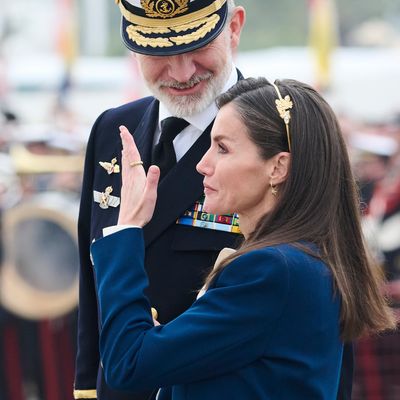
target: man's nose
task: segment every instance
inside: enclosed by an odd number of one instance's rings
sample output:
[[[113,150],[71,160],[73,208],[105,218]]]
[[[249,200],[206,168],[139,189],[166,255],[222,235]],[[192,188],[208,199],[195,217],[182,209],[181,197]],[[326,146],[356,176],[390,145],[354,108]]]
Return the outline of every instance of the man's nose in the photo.
[[[169,59],[169,76],[178,82],[185,82],[189,81],[191,77],[195,74],[196,70],[196,66],[191,56],[189,55],[183,54],[181,55],[171,56]]]

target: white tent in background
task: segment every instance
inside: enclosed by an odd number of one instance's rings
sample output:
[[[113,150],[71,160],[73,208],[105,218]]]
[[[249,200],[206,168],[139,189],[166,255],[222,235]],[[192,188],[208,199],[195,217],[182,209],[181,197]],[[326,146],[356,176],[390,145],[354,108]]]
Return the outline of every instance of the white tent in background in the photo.
[[[332,57],[332,86],[325,96],[336,111],[357,119],[364,119],[371,122],[388,120],[400,112],[400,48],[359,48],[337,48]],[[92,120],[104,109],[129,101],[129,87],[135,85],[140,88],[138,96],[148,93],[140,81],[140,77],[133,74],[132,60],[128,57],[116,58],[94,58],[77,58],[72,71],[73,85],[71,96],[71,107],[76,109],[77,113],[85,111],[85,120]],[[43,56],[31,59],[28,67],[18,59],[12,59],[7,62],[8,77],[13,102],[26,115],[35,112],[40,112],[40,107],[31,108],[31,96],[34,96],[35,104],[40,104],[41,98],[49,97],[49,91],[58,89],[63,72],[63,65],[61,60],[53,56],[47,57]],[[314,65],[311,51],[305,47],[280,47],[239,53],[235,63],[245,76],[264,76],[271,80],[278,78],[294,78],[314,85]]]
[[[400,113],[400,48],[343,48],[337,48],[332,57],[332,86],[325,96],[337,112],[345,114],[355,118],[365,119],[370,122],[390,119],[395,114]],[[308,48],[294,47],[296,48],[276,48],[239,54],[237,64],[245,76],[264,76],[271,80],[278,78],[293,78],[314,85],[314,75],[313,56]]]

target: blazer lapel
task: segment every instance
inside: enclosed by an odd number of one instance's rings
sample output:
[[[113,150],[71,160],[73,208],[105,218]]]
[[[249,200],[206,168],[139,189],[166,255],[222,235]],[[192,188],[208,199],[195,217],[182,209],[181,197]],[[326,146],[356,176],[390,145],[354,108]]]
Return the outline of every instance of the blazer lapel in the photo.
[[[203,177],[196,170],[196,166],[210,146],[210,133],[213,122],[211,123],[190,149],[178,163],[159,184],[157,202],[154,214],[150,222],[144,228],[144,234],[146,245],[148,245],[183,213],[187,209],[203,195]]]

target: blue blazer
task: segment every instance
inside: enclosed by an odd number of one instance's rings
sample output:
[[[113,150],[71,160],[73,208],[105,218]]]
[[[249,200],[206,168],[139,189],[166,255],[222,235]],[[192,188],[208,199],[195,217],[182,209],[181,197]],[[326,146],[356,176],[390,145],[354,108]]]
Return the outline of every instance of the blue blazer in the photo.
[[[97,241],[91,246],[98,291],[101,323],[100,352],[106,380],[109,386],[119,390],[135,392],[162,387],[171,392],[173,400],[268,399],[275,400],[335,400],[337,395],[342,355],[339,322],[340,300],[334,293],[331,273],[324,263],[290,245],[280,245],[250,252],[236,259],[223,270],[208,291],[185,312],[165,325],[153,326],[149,300],[144,293],[148,285],[148,279],[144,267],[144,249],[143,230],[131,228],[113,234]]]

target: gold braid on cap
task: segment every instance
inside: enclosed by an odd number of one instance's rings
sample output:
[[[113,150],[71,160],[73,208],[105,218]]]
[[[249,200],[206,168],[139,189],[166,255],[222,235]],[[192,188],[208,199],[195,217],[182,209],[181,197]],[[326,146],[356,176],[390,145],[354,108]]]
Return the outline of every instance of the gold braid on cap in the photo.
[[[289,124],[291,116],[289,110],[292,109],[293,105],[289,95],[287,95],[283,99],[279,89],[275,83],[271,83],[272,85],[275,89],[279,98],[275,100],[277,110],[278,110],[280,117],[284,120],[286,128],[288,145],[289,149],[289,152],[291,152],[291,145],[289,129]]]

